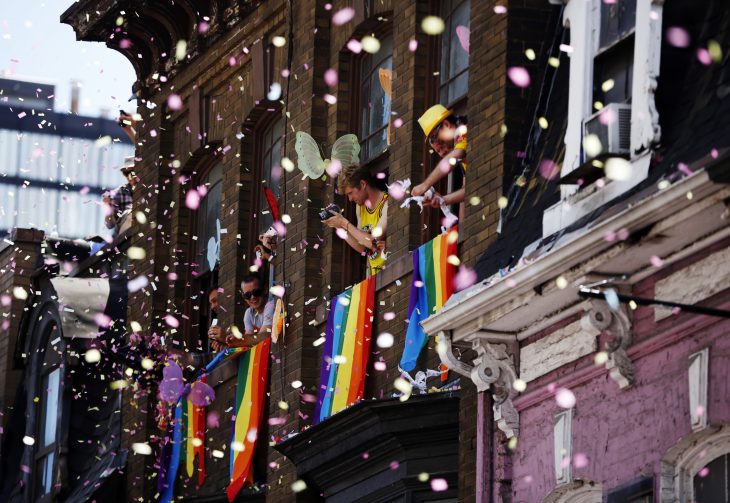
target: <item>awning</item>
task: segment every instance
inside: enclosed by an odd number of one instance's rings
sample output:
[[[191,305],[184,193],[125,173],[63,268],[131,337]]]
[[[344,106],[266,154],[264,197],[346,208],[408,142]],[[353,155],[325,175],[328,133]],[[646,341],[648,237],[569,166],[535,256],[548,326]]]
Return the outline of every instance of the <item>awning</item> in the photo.
[[[57,277],[50,280],[56,292],[61,320],[63,336],[70,338],[79,338],[92,339],[97,337],[99,332],[99,326],[104,324],[106,318],[105,311],[109,297],[110,289],[109,280],[100,278],[79,278]]]

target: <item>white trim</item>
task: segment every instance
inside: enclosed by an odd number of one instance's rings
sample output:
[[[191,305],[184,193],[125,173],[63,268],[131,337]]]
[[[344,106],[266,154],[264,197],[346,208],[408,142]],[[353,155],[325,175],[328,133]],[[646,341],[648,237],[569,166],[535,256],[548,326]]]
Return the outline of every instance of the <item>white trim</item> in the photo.
[[[559,486],[549,493],[543,501],[543,503],[602,503],[603,499],[603,493],[602,486],[592,481],[577,480],[566,485]]]
[[[554,418],[553,440],[554,446],[554,471],[557,484],[565,484],[571,482],[572,478],[572,472],[571,468],[572,460],[572,413],[573,409],[568,409],[556,414]]]
[[[708,407],[708,378],[709,356],[709,347],[704,349],[689,356],[688,374],[689,388],[689,398],[688,402],[689,410],[693,431],[707,427]]]

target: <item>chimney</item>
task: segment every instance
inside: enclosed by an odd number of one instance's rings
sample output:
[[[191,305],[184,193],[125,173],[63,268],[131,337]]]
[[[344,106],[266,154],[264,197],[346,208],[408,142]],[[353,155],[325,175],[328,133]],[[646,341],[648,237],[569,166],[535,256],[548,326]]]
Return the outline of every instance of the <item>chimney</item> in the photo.
[[[79,107],[80,83],[75,80],[71,80],[71,113],[78,114]]]

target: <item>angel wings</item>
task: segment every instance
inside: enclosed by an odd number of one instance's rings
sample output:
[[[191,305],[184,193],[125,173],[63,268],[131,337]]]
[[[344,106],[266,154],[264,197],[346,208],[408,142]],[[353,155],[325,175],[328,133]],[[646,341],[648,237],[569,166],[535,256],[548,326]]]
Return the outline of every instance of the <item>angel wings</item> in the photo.
[[[357,136],[353,134],[344,135],[337,139],[333,145],[330,159],[323,159],[318,145],[311,135],[305,132],[299,131],[296,135],[295,149],[298,156],[298,167],[305,175],[313,179],[316,179],[321,177],[332,161],[338,161],[341,167],[348,166],[354,164],[359,164],[360,145]]]

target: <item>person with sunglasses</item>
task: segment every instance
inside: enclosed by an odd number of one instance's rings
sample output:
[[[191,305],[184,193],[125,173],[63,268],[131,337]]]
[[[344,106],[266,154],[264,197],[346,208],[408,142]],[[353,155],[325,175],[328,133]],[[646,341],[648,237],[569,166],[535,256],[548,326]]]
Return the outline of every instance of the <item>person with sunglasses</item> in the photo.
[[[242,338],[238,338],[231,334],[226,337],[226,344],[230,347],[242,347],[249,348],[257,344],[270,335],[275,309],[275,300],[268,297],[268,293],[263,287],[263,283],[259,275],[251,274],[244,278],[241,285],[244,301],[248,306],[244,315],[244,333]]]
[[[411,196],[422,196],[440,180],[445,177],[459,164],[465,172],[467,165],[466,160],[468,147],[467,130],[467,118],[460,116],[456,116],[452,111],[441,105],[437,104],[429,108],[417,121],[423,130],[430,146],[441,158],[438,164],[423,182],[413,187],[411,191]],[[465,190],[463,186],[459,189],[443,196],[437,194],[431,198],[431,205],[437,207],[441,205],[449,205],[463,203],[465,196]]]

